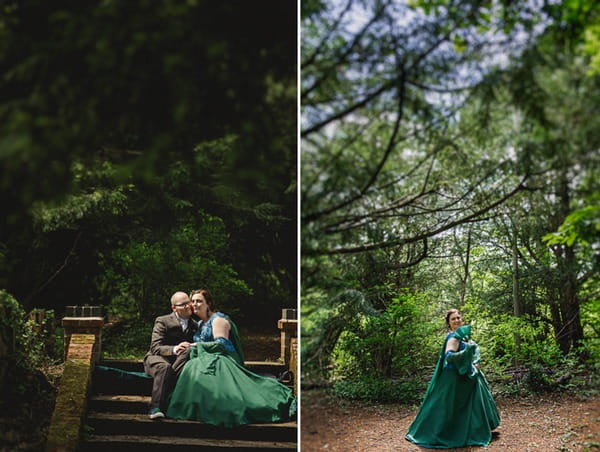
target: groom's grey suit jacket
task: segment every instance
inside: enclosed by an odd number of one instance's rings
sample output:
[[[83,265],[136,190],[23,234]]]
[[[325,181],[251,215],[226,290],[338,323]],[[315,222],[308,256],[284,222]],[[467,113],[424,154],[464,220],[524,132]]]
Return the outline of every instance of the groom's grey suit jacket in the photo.
[[[150,349],[144,358],[147,359],[151,356],[161,356],[172,364],[178,356],[173,353],[174,346],[184,341],[192,342],[195,333],[197,329],[197,324],[191,317],[188,321],[188,326],[186,330],[182,331],[181,325],[175,313],[173,312],[170,314],[158,317],[155,321],[152,333]]]

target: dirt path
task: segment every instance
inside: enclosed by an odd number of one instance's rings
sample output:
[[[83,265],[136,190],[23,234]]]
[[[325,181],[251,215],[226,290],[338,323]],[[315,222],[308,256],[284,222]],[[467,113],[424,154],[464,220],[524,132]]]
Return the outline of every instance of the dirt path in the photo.
[[[306,390],[301,392],[301,452],[320,451],[423,451],[431,450],[418,447],[405,440],[404,436],[416,414],[418,407],[403,405],[377,405],[337,399],[320,390]],[[525,399],[496,399],[501,417],[501,426],[496,430],[498,434],[488,447],[470,447],[451,450],[463,452],[472,451],[600,451],[600,397],[586,399],[574,396],[556,395],[544,395]]]

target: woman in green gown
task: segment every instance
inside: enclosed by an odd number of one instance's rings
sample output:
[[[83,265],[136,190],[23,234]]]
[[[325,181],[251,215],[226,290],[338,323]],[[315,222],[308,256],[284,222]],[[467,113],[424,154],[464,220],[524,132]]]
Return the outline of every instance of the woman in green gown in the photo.
[[[244,367],[244,359],[238,332],[236,326],[229,317],[215,310],[213,301],[209,292],[205,290],[196,290],[190,296],[194,312],[202,321],[191,346],[190,358],[183,370],[171,395],[167,411],[167,417],[178,419],[190,419],[217,426],[232,427],[246,424],[278,422],[290,420],[296,413],[296,399],[292,390],[280,383],[276,379],[257,375]]]
[[[479,348],[473,341],[465,342],[470,336],[470,326],[464,326],[460,313],[454,308],[446,313],[446,323],[451,331],[447,336],[441,349],[437,364],[418,413],[409,429],[406,439],[422,447],[439,449],[472,446],[488,446],[492,437],[492,431],[500,424],[500,417],[484,376],[478,369],[479,355]]]

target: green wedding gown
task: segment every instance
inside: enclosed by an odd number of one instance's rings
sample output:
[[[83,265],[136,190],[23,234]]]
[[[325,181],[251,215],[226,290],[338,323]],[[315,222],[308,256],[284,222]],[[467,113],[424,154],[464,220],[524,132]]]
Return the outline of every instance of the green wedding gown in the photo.
[[[442,449],[470,446],[488,446],[492,437],[491,431],[499,425],[500,419],[495,402],[483,374],[472,365],[479,361],[479,350],[477,344],[468,344],[461,340],[470,333],[470,327],[461,327],[454,333],[448,334],[441,349],[435,370],[418,413],[409,429],[406,439],[421,447]],[[452,336],[460,340],[459,352],[464,351],[458,360],[447,363],[445,351],[447,342]]]
[[[191,349],[190,359],[184,368],[171,395],[166,415],[174,419],[190,419],[217,426],[232,427],[253,423],[266,423],[288,421],[296,414],[296,399],[292,390],[272,378],[260,376],[246,369],[243,364],[243,354],[236,325],[223,313],[216,313],[202,326],[194,339],[198,344]],[[214,339],[212,331],[212,322],[217,315],[226,318],[231,326],[229,340],[222,338]]]

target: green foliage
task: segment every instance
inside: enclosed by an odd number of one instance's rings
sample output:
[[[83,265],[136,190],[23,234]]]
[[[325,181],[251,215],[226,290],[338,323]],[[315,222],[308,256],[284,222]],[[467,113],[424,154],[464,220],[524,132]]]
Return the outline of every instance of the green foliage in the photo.
[[[27,319],[23,333],[23,341],[32,344],[28,350],[28,355],[33,367],[39,369],[63,360],[64,354],[64,345],[63,328],[57,325],[55,313],[53,310],[35,309],[30,312],[30,314],[35,313],[41,314],[41,323],[33,318]]]
[[[572,246],[576,243],[587,245],[594,243],[600,243],[600,206],[586,206],[588,207],[576,210],[567,216],[556,232],[545,235],[542,239],[548,246],[561,244]]]
[[[428,297],[424,295],[415,295],[405,291],[393,299],[382,315],[365,317],[355,329],[345,331],[340,338],[334,353],[335,365],[334,374],[342,376],[359,376],[390,377],[394,375],[405,377],[419,376],[422,368],[432,364],[438,344],[433,343],[432,339],[435,326],[428,321],[429,310],[427,306]]]
[[[588,357],[593,366],[596,371],[600,372],[600,298],[592,292],[592,293],[586,293],[586,297],[589,300],[582,304],[582,321],[586,328],[585,340],[583,341],[584,353],[583,355]]]
[[[209,7],[206,0],[179,3],[146,1],[136,5],[111,1],[67,5],[30,0],[0,8],[0,71],[5,75],[0,81],[0,194],[6,205],[0,224],[0,282],[27,307],[53,308],[59,315],[66,304],[83,303],[109,305],[113,299],[123,315],[133,315],[146,301],[147,280],[155,275],[149,267],[155,263],[164,276],[157,299],[168,301],[167,291],[206,286],[233,315],[244,310],[253,321],[271,324],[279,317],[280,308],[296,306],[296,233],[296,7],[289,2],[269,1],[263,5],[273,16],[245,3]],[[212,233],[199,211],[222,222],[219,233]],[[209,234],[202,243],[191,230]],[[139,270],[143,273],[128,282],[129,273]],[[193,262],[202,268],[191,269],[193,253],[201,255]],[[170,245],[178,256],[169,257]],[[189,250],[183,251],[185,239],[189,241]]]
[[[384,402],[412,402],[419,398],[422,390],[426,387],[424,368],[432,368],[439,345],[439,338],[436,333],[438,327],[428,320],[431,313],[428,303],[429,297],[424,294],[412,294],[404,289],[398,296],[392,299],[384,312],[379,315],[362,315],[359,322],[346,325],[333,351],[333,359],[334,363],[331,375],[335,382],[333,388],[335,394],[345,398]]]
[[[583,48],[583,51],[590,56],[590,68],[589,75],[600,74],[600,24],[595,24],[589,26],[585,31],[585,44]]]
[[[333,313],[333,309],[327,306],[327,294],[323,291],[316,288],[312,288],[303,292],[300,305],[302,322],[300,323],[301,333],[302,337],[314,337],[318,332],[320,325]],[[305,347],[305,342],[302,340],[301,347]]]
[[[523,317],[519,318],[509,315],[501,315],[485,319],[479,319],[477,325],[478,337],[481,337],[481,343],[476,340],[482,348],[482,355],[485,356],[485,361],[501,367],[506,367],[518,362],[522,365],[529,367],[537,365],[548,368],[557,367],[564,357],[547,325],[534,319]],[[518,349],[515,340],[516,334],[521,339]]]
[[[255,145],[254,156],[269,155],[273,150],[268,144],[273,136],[270,121],[275,102],[267,103],[271,79],[295,87],[296,8],[288,2],[268,2],[268,8],[280,19],[275,21],[249,4],[208,6],[206,1],[172,3],[167,1],[144,1],[136,5],[118,2],[92,2],[78,5],[54,4],[29,0],[1,9],[0,67],[4,76],[0,85],[3,102],[0,112],[2,161],[13,161],[12,165],[2,165],[2,192],[12,186],[21,205],[68,190],[70,185],[70,163],[80,157],[115,155],[125,164],[131,163],[147,177],[160,172],[164,157],[172,153],[189,156],[191,148],[199,141],[235,130],[244,132],[244,139]],[[249,183],[254,174],[239,178]],[[36,21],[32,17],[45,17],[44,21]],[[288,106],[295,112],[293,99]]]
[[[19,302],[2,288],[0,292],[0,356],[4,357],[0,371],[0,380],[11,375],[10,368],[16,368],[16,372],[30,371],[58,360],[62,359],[61,349],[63,344],[57,345],[56,348],[48,349],[46,344],[55,344],[55,342],[62,342],[62,333],[59,328],[54,332],[53,327],[54,311],[46,311],[46,320],[42,325],[38,325],[32,320],[28,320],[25,312]]]
[[[301,351],[302,361],[305,371],[314,371],[322,375],[327,373],[332,353],[340,337],[345,331],[357,328],[362,319],[368,316],[375,316],[379,314],[365,297],[363,293],[357,290],[344,290],[330,298],[321,293],[314,292],[306,299],[314,301],[321,300],[325,309],[319,309],[313,312],[311,329],[303,328],[302,333],[304,338]]]
[[[9,370],[13,365],[21,369],[31,368],[31,362],[25,348],[32,346],[23,339],[26,332],[25,312],[19,303],[8,293],[3,288],[0,292],[0,350],[3,356],[2,365],[0,376],[3,382],[6,377],[10,374]]]
[[[22,415],[21,410],[25,410],[25,416],[29,422],[38,422],[32,420],[32,412],[27,413],[29,404],[35,404],[35,398],[42,397],[49,399],[53,399],[52,389],[45,377],[37,368],[53,361],[46,355],[44,345],[44,335],[35,331],[33,323],[26,320],[26,313],[16,299],[5,290],[0,289],[0,385],[4,388],[10,388],[10,391],[0,391],[0,407],[3,411],[10,410],[15,417]]]
[[[392,403],[412,403],[420,400],[421,395],[424,390],[424,385],[422,381],[416,380],[399,381],[369,376],[364,376],[354,379],[336,381],[332,388],[333,393],[337,396],[352,400],[362,400],[371,402]]]
[[[266,324],[275,321],[281,307],[290,306],[294,280],[291,273],[292,259],[281,245],[295,240],[290,233],[289,217],[283,205],[263,202],[250,208],[248,202],[255,194],[243,195],[218,176],[230,174],[231,168],[226,161],[229,153],[241,145],[236,135],[227,136],[197,145],[195,163],[176,162],[167,166],[163,176],[150,183],[131,175],[122,180],[116,165],[100,161],[91,166],[74,163],[78,193],[52,202],[37,202],[33,209],[36,239],[33,250],[43,256],[71,234],[71,247],[64,262],[58,264],[59,271],[74,272],[77,268],[65,266],[70,261],[83,261],[82,278],[73,278],[68,284],[71,293],[79,283],[91,302],[108,306],[110,314],[123,317],[142,316],[150,318],[163,312],[168,303],[162,304],[174,290],[188,290],[201,286],[213,290],[223,309],[240,319],[244,311]],[[48,263],[42,262],[26,269],[36,275],[48,270]],[[253,295],[253,310],[248,299]]]
[[[593,356],[597,356],[599,349],[584,344],[585,352],[573,349],[567,356],[562,353],[552,332],[548,325],[533,317],[526,316],[518,318],[508,314],[498,315],[480,315],[475,322],[474,340],[480,345],[482,352],[482,369],[492,375],[492,385],[495,392],[507,395],[555,391],[580,390],[597,386],[597,382],[589,381],[589,375],[596,372],[597,363]],[[580,356],[590,356],[587,361],[582,361]],[[519,346],[515,345],[517,334],[519,338]]]
[[[105,327],[103,331],[103,336],[102,353],[104,358],[127,359],[143,359],[150,346],[153,321],[142,321],[137,319],[118,322]]]
[[[47,354],[57,360],[62,360],[64,357],[64,330],[61,326],[57,326],[54,331],[54,336],[53,340],[54,344],[54,351]]]
[[[216,295],[220,308],[235,316],[244,308],[243,301],[251,292],[246,283],[239,279],[235,271],[231,265],[223,261],[228,247],[228,239],[222,220],[199,211],[197,226],[181,225],[167,232],[163,240],[134,240],[103,257],[101,264],[105,271],[97,281],[99,291],[108,296],[111,301],[108,308],[110,313],[124,318],[139,317],[151,319],[169,310],[171,294],[177,290],[190,291],[201,286],[209,287]]]
[[[112,190],[99,189],[89,193],[77,195],[69,195],[58,205],[52,207],[47,204],[38,203],[32,208],[35,224],[39,226],[43,232],[48,232],[63,229],[77,229],[81,220],[85,219],[89,221],[94,219],[99,219],[105,216],[116,216],[122,214],[126,206],[126,198],[123,187]]]

